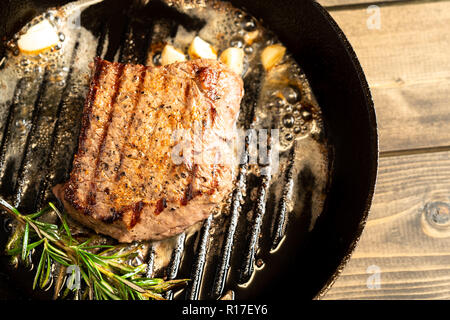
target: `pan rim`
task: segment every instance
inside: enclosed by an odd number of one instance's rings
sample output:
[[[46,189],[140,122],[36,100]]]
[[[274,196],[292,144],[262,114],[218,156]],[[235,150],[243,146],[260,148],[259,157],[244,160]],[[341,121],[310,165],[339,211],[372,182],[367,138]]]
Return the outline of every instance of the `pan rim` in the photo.
[[[348,263],[360,240],[363,231],[367,222],[372,203],[377,181],[379,158],[379,138],[377,128],[377,121],[376,112],[372,96],[365,74],[354,50],[344,33],[337,23],[323,6],[316,1],[312,1],[315,7],[334,30],[342,45],[345,49],[357,73],[365,98],[365,105],[371,126],[368,127],[372,154],[372,159],[370,177],[368,184],[369,188],[366,199],[365,204],[357,230],[355,231],[353,240],[348,247],[336,270],[321,289],[313,298],[313,300],[321,300],[330,289],[341,274],[345,267]]]

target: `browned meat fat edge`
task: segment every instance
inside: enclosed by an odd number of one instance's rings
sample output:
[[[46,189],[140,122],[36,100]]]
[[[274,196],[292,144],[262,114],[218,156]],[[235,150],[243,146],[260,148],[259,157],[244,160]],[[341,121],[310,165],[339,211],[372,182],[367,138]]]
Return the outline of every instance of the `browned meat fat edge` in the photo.
[[[96,57],[89,89],[84,108],[79,139],[79,145],[70,177],[66,184],[54,187],[54,194],[60,199],[71,216],[76,220],[100,233],[104,233],[124,242],[128,242],[136,240],[161,239],[181,232],[192,224],[207,217],[212,209],[232,187],[230,168],[220,165],[209,168],[196,165],[187,168],[188,176],[182,189],[178,207],[175,203],[173,197],[160,196],[149,202],[145,199],[135,201],[124,206],[110,206],[108,212],[97,208],[98,195],[102,196],[100,208],[105,207],[112,196],[109,188],[100,190],[97,181],[104,181],[114,187],[112,180],[120,184],[123,164],[130,155],[125,153],[128,138],[136,136],[139,141],[139,126],[131,124],[146,118],[137,118],[138,111],[144,114],[146,103],[153,103],[147,95],[158,97],[158,88],[162,88],[162,101],[173,101],[172,96],[180,93],[170,92],[168,87],[184,88],[182,93],[183,101],[175,100],[174,115],[171,114],[170,106],[162,104],[156,112],[150,113],[154,122],[150,136],[155,136],[159,120],[169,121],[168,126],[177,124],[176,119],[171,122],[171,116],[184,121],[186,114],[193,119],[194,108],[188,108],[194,99],[204,110],[208,110],[208,121],[204,112],[199,116],[217,131],[222,123],[229,124],[236,120],[243,93],[242,79],[217,61],[195,60],[166,67],[149,67],[108,62]],[[123,144],[116,142],[117,155],[111,156],[111,145],[115,132],[109,132],[114,118],[117,123],[125,122],[122,135]],[[175,171],[180,168],[168,166],[168,186],[161,192],[179,192],[170,189]],[[109,164],[115,165],[113,176],[99,177],[100,173],[104,175],[112,173],[102,167],[109,158],[115,160]],[[167,152],[171,147],[148,140]],[[209,184],[209,190],[199,183],[198,179],[206,180]],[[193,72],[196,83],[184,74]],[[127,85],[134,89],[134,93],[125,92]],[[218,133],[227,138],[227,131]],[[139,179],[131,177],[130,181],[135,183]],[[88,168],[82,166],[88,160]],[[144,146],[138,144],[138,150]],[[124,104],[129,108],[125,111]]]
[[[94,101],[98,88],[98,84],[100,73],[102,73],[104,67],[103,60],[97,57],[95,59],[95,67],[86,99],[83,112],[83,116],[81,122],[81,126],[78,144],[78,149],[77,153],[74,158],[80,157],[85,153],[84,147],[84,143],[86,139],[86,135],[90,122],[90,117],[92,110]],[[77,184],[73,183],[74,177],[81,169],[76,166],[75,165],[72,169],[69,180],[67,181],[64,189],[64,193],[61,195],[60,199],[66,199],[71,202],[71,207],[77,210],[83,210],[81,204],[77,203],[75,198],[75,194],[77,190]],[[74,164],[76,164],[76,159],[74,159]],[[59,194],[54,194],[57,196]]]

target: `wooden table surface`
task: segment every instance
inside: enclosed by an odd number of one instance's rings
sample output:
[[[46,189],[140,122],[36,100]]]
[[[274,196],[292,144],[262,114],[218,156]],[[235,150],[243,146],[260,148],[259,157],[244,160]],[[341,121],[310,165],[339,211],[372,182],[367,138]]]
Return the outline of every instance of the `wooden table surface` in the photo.
[[[376,110],[379,130],[380,154],[378,179],[372,207],[360,241],[350,260],[339,277],[322,299],[450,299],[450,0],[438,1],[317,0],[327,9],[346,35],[360,60],[370,86]]]

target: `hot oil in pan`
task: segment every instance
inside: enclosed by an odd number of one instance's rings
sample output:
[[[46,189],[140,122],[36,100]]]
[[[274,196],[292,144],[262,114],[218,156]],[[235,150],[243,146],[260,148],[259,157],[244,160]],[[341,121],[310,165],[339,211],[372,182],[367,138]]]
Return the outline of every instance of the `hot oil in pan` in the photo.
[[[22,54],[13,47],[0,69],[0,84],[4,93],[0,97],[1,168],[0,173],[2,194],[24,211],[30,212],[54,198],[50,190],[52,186],[67,179],[77,144],[83,102],[89,83],[89,65],[97,54],[109,60],[152,65],[158,65],[162,48],[168,43],[186,52],[194,37],[198,36],[210,43],[219,54],[228,47],[242,47],[245,53],[244,78],[246,94],[242,102],[238,128],[255,130],[257,138],[262,129],[267,129],[276,143],[272,148],[272,153],[278,153],[278,164],[272,161],[269,172],[266,165],[259,165],[253,155],[236,169],[236,190],[217,208],[213,219],[192,227],[184,235],[155,243],[147,243],[143,255],[153,265],[148,274],[194,279],[185,293],[178,293],[175,298],[218,298],[230,290],[235,292],[237,298],[251,297],[262,291],[271,274],[282,271],[283,265],[288,264],[287,253],[295,251],[314,224],[322,209],[328,183],[329,164],[323,124],[320,111],[307,80],[299,66],[288,52],[277,66],[266,72],[261,64],[261,53],[267,46],[279,42],[276,36],[264,27],[257,19],[225,2],[213,1],[168,1],[138,1],[126,8],[119,1],[115,7],[102,4],[88,9],[82,14],[78,28],[68,27],[59,19],[58,11],[42,16],[58,26],[61,44],[55,50],[33,57]]]

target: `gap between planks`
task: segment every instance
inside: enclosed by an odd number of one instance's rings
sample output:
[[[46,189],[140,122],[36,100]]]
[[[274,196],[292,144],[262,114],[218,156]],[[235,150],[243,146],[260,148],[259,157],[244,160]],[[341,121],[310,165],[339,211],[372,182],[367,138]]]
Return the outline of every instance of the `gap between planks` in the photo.
[[[424,148],[412,149],[400,150],[388,151],[380,152],[379,154],[380,158],[393,157],[403,156],[408,155],[422,154],[427,153],[441,152],[450,151],[450,146],[441,146],[439,147],[434,147]]]

